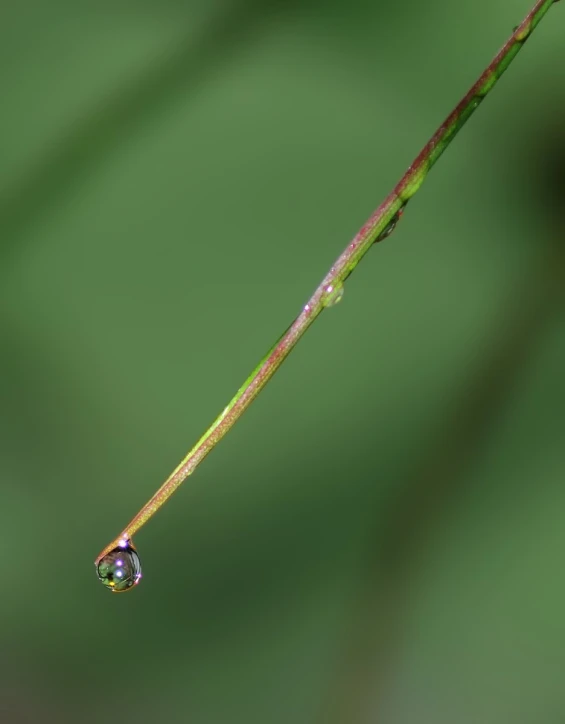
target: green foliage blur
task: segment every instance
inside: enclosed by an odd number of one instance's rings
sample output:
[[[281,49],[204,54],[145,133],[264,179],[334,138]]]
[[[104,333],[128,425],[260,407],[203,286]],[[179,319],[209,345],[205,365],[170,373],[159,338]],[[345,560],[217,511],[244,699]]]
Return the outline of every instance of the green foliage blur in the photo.
[[[343,303],[324,313],[253,406],[195,474],[136,538],[145,577],[128,596],[113,596],[96,580],[93,559],[139,509],[204,430],[299,310],[330,265],[528,10],[533,0],[375,0],[285,0],[78,2],[29,0],[4,4],[0,29],[1,114],[0,273],[0,724],[185,724],[556,724],[565,721],[565,577],[562,560],[565,543],[565,202],[565,7],[558,3],[415,197],[393,236],[372,251],[347,282]]]

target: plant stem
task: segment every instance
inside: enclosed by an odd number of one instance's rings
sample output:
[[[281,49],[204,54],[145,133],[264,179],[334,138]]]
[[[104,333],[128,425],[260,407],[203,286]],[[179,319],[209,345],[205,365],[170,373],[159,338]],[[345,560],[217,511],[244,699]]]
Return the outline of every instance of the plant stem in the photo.
[[[344,282],[373,244],[387,237],[393,230],[407,203],[419,189],[431,168],[503,74],[537,25],[557,0],[538,0],[535,5],[473,86],[442,124],[411,165],[395,188],[376,210],[337,259],[298,316],[247,379],[227,406],[153,496],[135,516],[122,533],[101,552],[96,563],[117,545],[120,539],[130,539],[155,513],[231,428],[274,374],[306,331],[326,307],[336,303],[341,297]]]

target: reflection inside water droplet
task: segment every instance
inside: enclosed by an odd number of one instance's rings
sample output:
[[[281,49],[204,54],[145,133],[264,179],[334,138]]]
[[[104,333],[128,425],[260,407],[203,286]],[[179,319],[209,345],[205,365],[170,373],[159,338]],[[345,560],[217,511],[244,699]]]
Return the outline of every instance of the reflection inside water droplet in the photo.
[[[120,540],[118,546],[102,557],[96,567],[99,580],[113,592],[123,592],[129,590],[138,583],[142,576],[140,560],[132,541],[124,538]]]

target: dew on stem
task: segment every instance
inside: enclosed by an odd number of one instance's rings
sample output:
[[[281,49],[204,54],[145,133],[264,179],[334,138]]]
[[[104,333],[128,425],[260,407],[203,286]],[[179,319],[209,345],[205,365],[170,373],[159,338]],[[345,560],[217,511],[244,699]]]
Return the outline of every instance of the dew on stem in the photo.
[[[401,208],[393,217],[385,229],[379,234],[374,243],[382,241],[392,234],[396,227],[404,212]]]
[[[340,282],[335,282],[335,283],[327,285],[324,290],[324,295],[322,301],[324,307],[329,307],[334,306],[339,303],[342,299],[344,294],[344,285]]]
[[[117,547],[111,550],[98,561],[97,566],[97,572],[99,580],[113,592],[123,592],[129,590],[139,583],[142,576],[140,560],[135,547],[130,539],[122,538],[119,542]]]

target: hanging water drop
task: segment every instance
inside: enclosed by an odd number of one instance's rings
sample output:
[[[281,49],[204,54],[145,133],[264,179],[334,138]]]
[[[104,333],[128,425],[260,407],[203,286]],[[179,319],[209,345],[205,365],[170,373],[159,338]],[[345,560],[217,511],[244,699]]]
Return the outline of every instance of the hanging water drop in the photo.
[[[341,282],[337,282],[334,284],[330,284],[324,288],[324,295],[322,299],[324,307],[329,307],[334,306],[339,303],[342,299],[344,294],[344,287]]]
[[[385,229],[379,234],[374,243],[377,243],[385,239],[390,236],[395,229],[399,221],[403,214],[403,209],[400,209],[393,217]]]
[[[101,582],[113,592],[123,592],[129,590],[133,587],[138,584],[142,576],[140,560],[132,541],[126,538],[119,540],[118,546],[110,551],[99,560],[96,567],[98,577]]]

